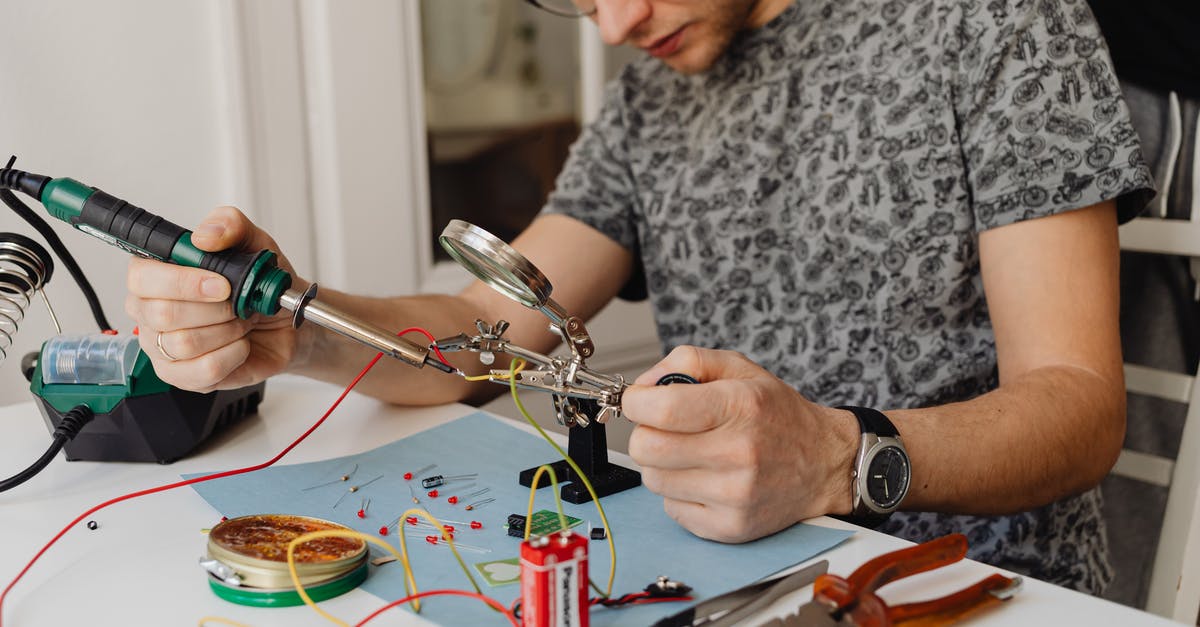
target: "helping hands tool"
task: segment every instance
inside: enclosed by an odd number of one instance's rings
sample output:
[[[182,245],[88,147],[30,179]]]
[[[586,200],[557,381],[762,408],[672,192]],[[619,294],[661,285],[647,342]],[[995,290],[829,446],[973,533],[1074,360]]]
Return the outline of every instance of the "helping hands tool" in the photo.
[[[930,627],[953,624],[969,616],[1010,599],[1019,591],[1023,580],[1019,577],[1011,578],[997,573],[959,591],[938,599],[889,607],[874,591],[894,581],[954,563],[966,556],[967,540],[962,534],[952,534],[916,546],[884,554],[865,563],[847,578],[826,574],[816,577],[812,601],[801,606],[798,612],[766,624],[784,627],[825,627],[850,626],[861,627],[914,626]]]

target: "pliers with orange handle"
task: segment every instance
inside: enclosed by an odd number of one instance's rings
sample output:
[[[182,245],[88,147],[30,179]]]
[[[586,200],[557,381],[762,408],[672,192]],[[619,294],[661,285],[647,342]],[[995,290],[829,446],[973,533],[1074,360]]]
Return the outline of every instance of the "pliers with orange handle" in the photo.
[[[996,573],[960,591],[938,599],[890,607],[874,593],[880,588],[894,581],[954,563],[966,556],[967,540],[962,534],[953,534],[912,547],[884,554],[867,562],[846,578],[828,574],[819,575],[814,584],[814,596],[812,601],[800,607],[799,612],[766,624],[787,627],[931,627],[952,624],[980,611],[1010,599],[1021,587],[1021,577],[1012,578]]]

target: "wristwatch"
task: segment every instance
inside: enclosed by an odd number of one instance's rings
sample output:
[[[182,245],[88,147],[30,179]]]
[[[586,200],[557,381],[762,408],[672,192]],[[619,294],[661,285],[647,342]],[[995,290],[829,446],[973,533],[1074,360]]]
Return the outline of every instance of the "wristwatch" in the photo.
[[[908,491],[911,477],[911,468],[909,458],[896,428],[884,414],[874,409],[851,406],[844,406],[837,408],[851,411],[858,420],[862,432],[852,477],[853,505],[851,514],[841,519],[873,529],[884,523],[900,505]]]

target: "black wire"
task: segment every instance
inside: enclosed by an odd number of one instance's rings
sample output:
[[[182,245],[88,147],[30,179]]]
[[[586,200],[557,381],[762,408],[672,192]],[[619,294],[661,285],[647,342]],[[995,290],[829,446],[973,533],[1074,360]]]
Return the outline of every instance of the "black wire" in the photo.
[[[44,454],[35,462],[29,467],[17,474],[0,482],[0,492],[4,492],[25,482],[37,474],[46,467],[63,447],[69,439],[64,436],[55,436],[50,446]]]
[[[73,256],[50,225],[28,206],[26,205],[9,190],[0,190],[0,199],[16,213],[35,228],[43,237],[58,256],[82,291],[88,303],[94,318],[102,331],[108,330],[113,328],[107,320],[97,294]]]
[[[0,482],[0,492],[4,492],[25,482],[37,474],[49,464],[66,443],[75,437],[84,426],[94,418],[94,412],[86,405],[78,405],[65,414],[54,431],[52,443],[45,453],[29,467],[13,476]]]

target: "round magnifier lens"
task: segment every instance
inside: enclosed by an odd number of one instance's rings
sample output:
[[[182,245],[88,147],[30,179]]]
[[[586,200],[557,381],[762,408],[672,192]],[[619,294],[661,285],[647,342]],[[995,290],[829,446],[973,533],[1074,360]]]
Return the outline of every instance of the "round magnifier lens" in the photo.
[[[552,286],[542,273],[523,256],[503,241],[490,233],[470,223],[459,220],[452,220],[443,231],[438,241],[456,261],[483,282],[511,299],[530,308],[538,309],[548,301]]]

